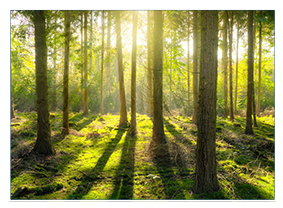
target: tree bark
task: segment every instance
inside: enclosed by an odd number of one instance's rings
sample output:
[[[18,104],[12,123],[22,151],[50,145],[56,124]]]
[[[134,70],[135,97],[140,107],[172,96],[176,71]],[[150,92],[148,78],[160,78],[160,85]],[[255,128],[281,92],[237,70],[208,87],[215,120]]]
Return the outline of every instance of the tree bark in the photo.
[[[197,13],[199,11],[193,11],[194,20],[193,37],[194,35],[193,42],[193,113],[192,122],[196,124],[197,122],[197,117],[198,99],[198,82],[199,74],[197,68],[198,70],[197,57],[198,39],[198,34]]]
[[[227,81],[228,83],[227,76],[228,61],[227,54],[227,33],[228,15],[228,11],[224,11],[223,24],[223,47],[222,60],[223,64],[224,82],[224,114],[224,118],[227,118],[228,116],[227,99],[228,90]]]
[[[194,188],[194,193],[207,193],[219,190],[219,186],[217,178],[216,165],[216,147],[215,143],[216,131],[216,107],[217,91],[216,92],[217,85],[217,59],[218,37],[218,11],[201,11],[201,23],[202,27],[201,36],[201,51],[200,74],[200,91],[198,113],[198,121],[197,125],[198,129],[198,134],[196,156],[196,170]]]
[[[122,126],[128,125],[127,124],[127,119],[126,102],[124,84],[123,66],[122,53],[122,40],[121,36],[120,19],[120,11],[115,11],[116,19],[116,23],[117,43],[117,47],[118,65],[119,85],[120,99],[120,120],[119,125]]]
[[[239,51],[238,53],[239,49],[239,15],[237,14],[237,39],[236,54],[236,74],[235,89],[235,98],[234,102],[235,114],[237,113],[237,99],[238,83],[238,55]]]
[[[153,118],[153,145],[156,146],[160,144],[164,144],[166,143],[164,131],[163,118],[163,105],[162,107],[163,101],[163,85],[162,81],[163,75],[163,16],[162,11],[154,11],[154,59],[153,82]]]
[[[153,62],[152,57],[153,53],[152,46],[153,42],[152,41],[153,37],[152,36],[152,30],[151,15],[151,11],[147,11],[147,50],[147,88],[148,106],[148,114],[151,118],[153,115],[153,68],[152,70]]]
[[[187,44],[187,51],[188,49],[187,56],[187,78],[188,94],[188,109],[187,114],[188,116],[192,115],[190,113],[190,54],[189,47],[190,43],[189,45],[190,39],[189,41],[190,35],[190,13],[189,11],[187,12],[188,18],[188,29],[187,33],[188,31]]]
[[[16,117],[15,116],[13,101],[12,92],[12,87],[11,89],[11,119]],[[12,83],[12,82],[11,81],[11,83]]]
[[[108,11],[107,24],[107,41],[106,46],[107,54],[106,71],[106,92],[109,97],[110,94],[110,75],[111,77],[110,68],[110,54],[111,46],[110,48],[111,44],[111,11]]]
[[[102,19],[101,17],[102,23],[102,42],[101,57],[101,100],[100,104],[101,110],[101,115],[105,114],[104,113],[103,106],[103,75],[104,67],[103,69],[104,65],[104,26],[105,28],[104,23],[104,11],[102,11]]]
[[[261,52],[262,48],[262,24],[260,20],[259,25],[259,57],[258,74],[258,90],[257,107],[257,116],[260,116],[260,101],[261,85],[261,56],[262,50]]]
[[[87,50],[87,23],[88,11],[84,11],[84,110],[83,114],[86,115],[88,114],[88,67]]]
[[[253,127],[257,127],[256,116],[256,108],[255,97],[254,84],[254,76],[253,78],[252,83],[253,81],[252,88],[252,107],[253,123]],[[253,36],[254,34],[253,41],[253,57],[255,60],[255,53],[256,37],[256,20],[254,23],[254,32]],[[254,61],[254,65],[253,68],[254,66],[253,77],[254,75],[255,77],[256,71],[255,62]],[[255,16],[256,12],[256,10],[254,14]]]
[[[136,128],[136,54],[137,48],[136,50],[137,40],[137,11],[133,11],[133,30],[132,49],[132,61],[131,80],[131,123],[130,132],[132,136],[135,136],[136,134],[137,129]]]
[[[57,58],[57,47],[56,49],[57,41],[57,33],[55,30],[54,37],[54,63],[53,80],[53,96],[52,109],[55,110],[56,110],[57,106],[57,97],[56,93],[57,83],[56,76],[57,78],[57,62],[56,64]],[[57,14],[55,11],[55,28],[57,28]]]
[[[64,69],[63,88],[63,122],[62,135],[65,136],[69,134],[69,90],[68,83],[69,85],[69,51],[70,31],[70,11],[65,11],[65,54]]]
[[[45,15],[44,11],[35,10],[34,13],[35,37],[35,49],[36,81],[37,103],[37,137],[35,145],[33,149],[33,152],[45,155],[50,155],[55,153],[55,150],[52,144],[51,137],[51,131],[49,118],[48,99],[47,71],[47,49],[46,44],[45,21]]]
[[[233,61],[232,57],[232,53],[233,37],[233,11],[231,11],[231,21],[229,27],[230,25],[229,36],[229,78],[230,102],[230,116],[229,120],[234,120],[233,103],[233,91],[232,74],[232,61]]]
[[[80,109],[83,113],[84,105],[84,98],[83,100],[84,94],[84,66],[83,49],[83,40],[84,42],[83,37],[83,12],[81,12],[81,96]]]
[[[252,97],[253,89],[253,65],[253,40],[253,11],[251,10],[249,11],[248,12],[248,77],[247,100],[247,104],[246,119],[246,123],[245,134],[254,134],[252,126],[252,103],[253,95]]]

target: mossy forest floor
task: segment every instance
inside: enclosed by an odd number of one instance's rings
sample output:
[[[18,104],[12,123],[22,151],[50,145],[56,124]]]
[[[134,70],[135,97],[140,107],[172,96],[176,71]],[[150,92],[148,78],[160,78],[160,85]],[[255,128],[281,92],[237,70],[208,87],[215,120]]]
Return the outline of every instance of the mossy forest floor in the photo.
[[[27,155],[35,143],[37,130],[36,126],[37,120],[36,113],[17,113],[15,118],[11,122],[11,199],[86,199],[90,200],[101,199],[105,200],[114,199],[151,199],[189,199],[274,199],[274,118],[268,117],[257,118],[258,126],[254,128],[255,136],[244,135],[245,123],[245,118],[237,118],[232,122],[227,119],[217,118],[216,146],[218,179],[222,190],[208,194],[193,194],[192,190],[194,182],[195,166],[195,157],[197,126],[191,123],[191,118],[180,116],[164,117],[164,128],[170,154],[170,163],[165,166],[154,161],[149,153],[149,146],[152,135],[152,122],[150,118],[144,115],[137,115],[137,125],[138,135],[134,138],[127,135],[129,128],[118,128],[119,116],[109,114],[101,116],[92,115],[84,116],[80,114],[70,114],[70,135],[64,138],[61,137],[62,113],[51,113],[50,118],[53,143],[57,153],[52,156],[44,157],[31,154]]]

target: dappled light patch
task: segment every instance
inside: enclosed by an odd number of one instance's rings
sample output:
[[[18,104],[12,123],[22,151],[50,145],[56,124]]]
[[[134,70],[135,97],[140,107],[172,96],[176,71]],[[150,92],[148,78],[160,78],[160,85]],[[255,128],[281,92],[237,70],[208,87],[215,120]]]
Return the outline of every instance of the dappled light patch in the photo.
[[[127,134],[129,127],[119,127],[119,116],[113,116],[109,114],[98,117],[90,115],[83,119],[81,114],[72,114],[73,119],[80,123],[81,130],[71,128],[70,134],[65,137],[61,137],[61,125],[57,125],[53,120],[58,120],[59,114],[55,113],[51,120],[53,124],[52,139],[57,153],[53,156],[43,157],[31,154],[23,158],[15,158],[15,152],[19,148],[25,147],[27,151],[31,148],[35,138],[17,134],[23,129],[36,135],[33,122],[25,123],[30,118],[36,118],[36,115],[30,115],[24,114],[17,114],[19,125],[12,126],[11,151],[12,158],[11,175],[11,196],[18,190],[29,190],[29,194],[21,193],[17,199],[274,199],[274,138],[265,135],[269,130],[273,130],[270,118],[258,120],[258,127],[260,134],[253,136],[243,134],[242,128],[234,126],[234,123],[218,117],[217,126],[221,127],[222,131],[217,133],[216,140],[217,167],[219,182],[222,190],[208,194],[195,194],[191,191],[194,185],[196,136],[197,132],[196,125],[191,123],[189,118],[181,117],[164,117],[164,128],[167,143],[165,147],[170,163],[154,159],[149,153],[152,134],[152,122],[150,118],[144,115],[137,115],[137,127],[138,133],[136,137],[132,137]],[[50,192],[37,195],[34,191],[41,187],[50,186],[57,183],[63,185],[58,189],[50,189]],[[236,118],[236,123],[243,125],[244,118]],[[25,122],[19,122],[22,117]]]

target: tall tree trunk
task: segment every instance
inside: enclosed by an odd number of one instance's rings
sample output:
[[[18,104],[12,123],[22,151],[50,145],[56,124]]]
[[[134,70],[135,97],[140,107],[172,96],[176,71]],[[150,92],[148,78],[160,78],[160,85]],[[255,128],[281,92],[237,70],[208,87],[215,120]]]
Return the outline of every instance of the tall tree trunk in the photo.
[[[237,13],[237,39],[236,54],[236,74],[235,89],[235,101],[234,99],[235,103],[234,101],[235,115],[237,112],[237,99],[238,83],[238,55],[239,51],[238,53],[239,49],[238,51],[239,47],[239,14]]]
[[[230,101],[230,120],[234,120],[233,103],[233,93],[232,76],[232,63],[233,59],[232,58],[232,53],[233,37],[233,11],[231,11],[231,21],[229,27],[230,25],[229,36],[229,79]]]
[[[53,96],[52,109],[55,110],[56,110],[57,106],[57,100],[56,91],[57,85],[56,81],[57,73],[57,67],[56,69],[57,63],[56,64],[57,58],[57,47],[56,49],[57,41],[57,32],[55,32],[54,35],[54,63],[53,80]],[[57,28],[57,12],[55,12],[55,28]]]
[[[135,136],[136,134],[136,93],[136,54],[137,48],[136,50],[137,40],[137,11],[133,11],[133,30],[132,49],[132,61],[131,80],[131,123],[130,132],[132,136]]]
[[[81,12],[81,96],[80,109],[83,113],[84,105],[84,99],[83,101],[84,93],[84,66],[83,49],[83,45],[84,41],[83,38],[83,12]]]
[[[12,86],[11,89],[11,119],[15,118],[15,115],[13,102],[12,91]]]
[[[92,60],[92,52],[93,48],[92,50],[93,35],[93,11],[90,11],[90,17],[91,15],[90,24],[90,39],[89,37],[90,43],[89,41],[90,46],[89,59],[89,64],[90,62],[89,66],[89,70],[91,74],[92,70],[92,65],[93,67]]]
[[[84,110],[83,114],[86,115],[88,114],[88,71],[87,50],[87,23],[88,11],[84,11]]]
[[[227,76],[228,61],[227,54],[227,33],[228,15],[228,11],[224,11],[223,22],[223,47],[222,60],[223,64],[224,82],[224,114],[224,118],[227,118],[228,116],[227,99],[228,90],[227,81],[228,83]]]
[[[52,144],[51,137],[51,131],[49,118],[48,99],[47,71],[47,49],[46,44],[45,21],[45,15],[44,11],[35,10],[34,13],[35,37],[35,54],[36,76],[36,81],[37,103],[37,116],[38,114],[37,122],[37,137],[35,145],[33,149],[34,152],[45,155],[50,155],[55,153],[55,150]]]
[[[253,77],[252,92],[252,108],[253,122],[253,126],[256,127],[257,127],[256,116],[256,106],[255,99],[254,82],[254,77],[256,73],[256,71],[255,62],[252,64],[254,64],[253,69],[254,69],[253,73]],[[253,41],[253,56],[255,60],[255,53],[256,37],[256,22],[254,22],[254,32],[253,36],[254,34]],[[255,11],[254,16],[256,12],[257,11]]]
[[[260,101],[261,85],[261,55],[262,51],[261,53],[262,47],[262,24],[260,20],[259,25],[259,57],[258,74],[258,90],[257,107],[257,116],[260,116]]]
[[[110,48],[111,42],[111,11],[106,12],[108,13],[107,26],[107,41],[106,46],[107,54],[106,71],[106,92],[109,97],[110,94],[110,75],[111,77],[110,68],[110,54],[111,46]]]
[[[201,51],[200,74],[200,91],[198,111],[198,121],[197,125],[198,129],[198,134],[196,156],[196,169],[194,189],[194,193],[207,193],[219,190],[216,168],[216,114],[217,84],[217,60],[218,38],[218,11],[201,11],[201,23],[202,27],[201,36]]]
[[[65,11],[65,52],[64,69],[63,88],[63,122],[62,135],[65,136],[69,134],[69,90],[68,83],[69,85],[69,51],[70,31],[70,11]]]
[[[170,80],[169,86],[170,90],[169,97],[169,113],[172,109],[171,110],[172,100],[172,64],[173,50],[172,48],[174,43],[173,42],[173,38],[172,31],[170,32],[171,34],[171,38],[170,53],[170,72],[169,76]]]
[[[122,54],[122,41],[120,23],[120,11],[115,11],[116,19],[116,23],[117,43],[117,47],[118,65],[119,85],[120,97],[120,120],[119,124],[120,126],[124,126],[127,125],[127,120],[126,101],[124,85],[123,65]]]
[[[251,10],[249,11],[248,12],[248,77],[247,100],[247,104],[246,119],[246,123],[245,134],[254,134],[252,126],[252,103],[253,95],[252,97],[253,89],[253,65],[253,40],[253,11]]]
[[[193,37],[194,35],[193,42],[193,113],[192,122],[196,124],[197,122],[197,118],[198,94],[198,78],[199,76],[198,71],[197,56],[198,40],[197,36],[198,36],[197,32],[198,34],[197,13],[199,11],[193,11],[194,20]]]
[[[148,114],[151,118],[153,115],[153,68],[152,70],[153,62],[152,57],[153,53],[152,46],[153,42],[152,41],[153,37],[152,36],[152,30],[151,15],[151,11],[147,11],[147,50],[147,89],[148,107]]]
[[[155,147],[161,144],[165,144],[166,143],[164,131],[163,120],[163,105],[162,107],[163,101],[163,80],[162,82],[163,76],[163,16],[162,11],[154,11],[154,59],[153,82],[153,118],[153,134],[152,143],[154,147]],[[157,152],[158,156],[160,152]]]
[[[187,51],[188,49],[187,56],[187,78],[188,94],[188,109],[187,114],[188,116],[192,115],[190,113],[190,54],[189,47],[190,43],[189,45],[190,39],[189,41],[190,35],[190,13],[188,10],[187,14],[188,18],[187,22],[188,20],[188,29],[187,46]]]
[[[102,11],[102,20],[101,18],[102,22],[102,42],[101,57],[101,99],[100,103],[101,111],[101,115],[105,114],[104,113],[103,108],[103,74],[104,68],[103,70],[104,64],[104,26],[105,28],[104,23],[104,11]]]

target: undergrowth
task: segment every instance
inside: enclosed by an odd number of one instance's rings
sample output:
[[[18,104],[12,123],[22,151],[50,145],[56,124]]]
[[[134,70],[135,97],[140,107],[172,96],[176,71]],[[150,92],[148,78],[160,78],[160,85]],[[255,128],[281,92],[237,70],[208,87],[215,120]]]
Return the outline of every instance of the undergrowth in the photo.
[[[216,139],[217,167],[218,177],[221,191],[208,194],[194,194],[192,189],[194,184],[195,164],[195,153],[197,138],[197,128],[187,116],[164,117],[164,127],[170,159],[168,164],[158,163],[154,161],[149,153],[149,146],[152,135],[152,120],[144,115],[137,115],[137,126],[138,134],[135,138],[128,135],[129,126],[122,128],[118,126],[120,116],[107,114],[102,116],[92,115],[84,116],[80,113],[70,115],[70,135],[64,138],[60,134],[62,126],[62,114],[54,112],[50,116],[52,140],[56,151],[56,155],[45,157],[27,154],[32,148],[36,139],[36,113],[17,113],[16,118],[11,121],[11,199],[140,199],[270,199],[274,199],[274,118],[266,117],[257,118],[258,126],[254,128],[255,136],[244,135],[245,119],[238,117],[232,122],[227,119],[217,118]]]

